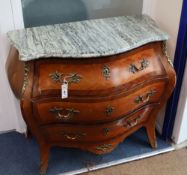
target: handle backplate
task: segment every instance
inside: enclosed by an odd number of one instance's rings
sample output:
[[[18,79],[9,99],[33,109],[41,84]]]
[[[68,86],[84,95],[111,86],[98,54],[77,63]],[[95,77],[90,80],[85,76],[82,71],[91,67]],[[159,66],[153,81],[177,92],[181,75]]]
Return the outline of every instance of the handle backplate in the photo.
[[[110,106],[108,106],[105,111],[107,116],[111,116],[112,115],[114,111],[114,107]]]
[[[106,80],[108,80],[111,76],[111,72],[109,67],[105,65],[104,66],[102,70],[102,73]]]

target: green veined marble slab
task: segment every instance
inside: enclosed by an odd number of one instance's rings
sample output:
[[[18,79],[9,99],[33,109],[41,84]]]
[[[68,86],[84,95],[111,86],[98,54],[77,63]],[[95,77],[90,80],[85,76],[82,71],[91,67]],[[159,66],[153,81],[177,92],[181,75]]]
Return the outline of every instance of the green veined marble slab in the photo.
[[[151,42],[157,41],[168,40],[168,35],[157,27],[156,23],[149,17],[145,15],[139,16],[125,16],[91,20],[52,25],[37,27],[29,28],[8,32],[8,36],[13,46],[17,48],[19,52],[20,56],[20,60],[25,61],[34,60],[34,59],[50,57],[69,58],[83,58],[96,57],[107,56],[122,53],[138,47]]]

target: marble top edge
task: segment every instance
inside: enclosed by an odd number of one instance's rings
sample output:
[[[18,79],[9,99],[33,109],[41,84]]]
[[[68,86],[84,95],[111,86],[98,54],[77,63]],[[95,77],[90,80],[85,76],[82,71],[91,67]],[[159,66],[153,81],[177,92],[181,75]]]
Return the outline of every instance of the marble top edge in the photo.
[[[7,34],[9,39],[12,44],[19,52],[19,59],[22,61],[27,61],[51,57],[62,58],[85,58],[95,57],[110,56],[121,53],[129,51],[133,49],[152,42],[161,41],[167,40],[169,38],[168,34],[167,34],[158,28],[154,20],[152,20],[149,16],[145,15],[140,15],[138,16],[124,16],[100,19],[87,20],[83,21],[51,25],[28,28],[20,30],[11,31]]]

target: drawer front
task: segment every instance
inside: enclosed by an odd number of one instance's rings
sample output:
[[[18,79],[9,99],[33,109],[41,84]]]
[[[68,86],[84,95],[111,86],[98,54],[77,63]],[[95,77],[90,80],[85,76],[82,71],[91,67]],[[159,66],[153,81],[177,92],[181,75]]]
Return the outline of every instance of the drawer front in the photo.
[[[127,54],[123,54],[111,57],[103,58],[78,60],[74,59],[68,59],[68,61],[63,59],[59,60],[54,59],[46,61],[36,61],[36,71],[34,88],[34,92],[33,96],[55,94],[60,96],[61,91],[60,91],[63,80],[69,82],[68,92],[69,90],[69,96],[97,96],[98,94],[103,95],[107,95],[115,92],[119,89],[127,90],[131,87],[148,80],[156,76],[166,75],[162,65],[153,48],[146,46],[148,47],[136,49],[131,52]]]
[[[114,99],[109,100],[105,101],[78,101],[74,102],[70,101],[66,101],[59,99],[55,100],[53,99],[45,101],[46,100],[33,103],[34,109],[34,113],[37,119],[40,124],[46,124],[63,122],[68,123],[76,123],[80,122],[85,123],[90,123],[104,121],[111,121],[119,118],[145,105],[146,104],[159,102],[159,100],[163,93],[165,84],[164,82],[157,82],[146,86],[128,95]]]
[[[133,114],[111,123],[94,125],[72,125],[68,124],[54,125],[42,127],[42,131],[44,134],[46,138],[46,140],[51,142],[70,141],[74,142],[76,141],[81,142],[85,142],[89,141],[90,142],[101,141],[116,137],[131,129],[132,128],[142,124],[147,120],[152,110],[152,106],[149,106],[138,111]]]

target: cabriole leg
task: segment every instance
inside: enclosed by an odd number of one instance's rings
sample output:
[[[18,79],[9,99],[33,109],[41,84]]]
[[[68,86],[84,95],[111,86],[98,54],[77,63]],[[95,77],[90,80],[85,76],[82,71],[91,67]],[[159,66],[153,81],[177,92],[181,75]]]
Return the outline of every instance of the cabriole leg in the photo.
[[[156,134],[155,131],[155,126],[153,125],[148,124],[146,127],[147,134],[149,141],[149,142],[152,147],[153,148],[157,148]]]
[[[48,167],[49,153],[50,149],[49,146],[48,146],[44,144],[40,145],[40,170],[39,174],[41,175],[45,175]]]

